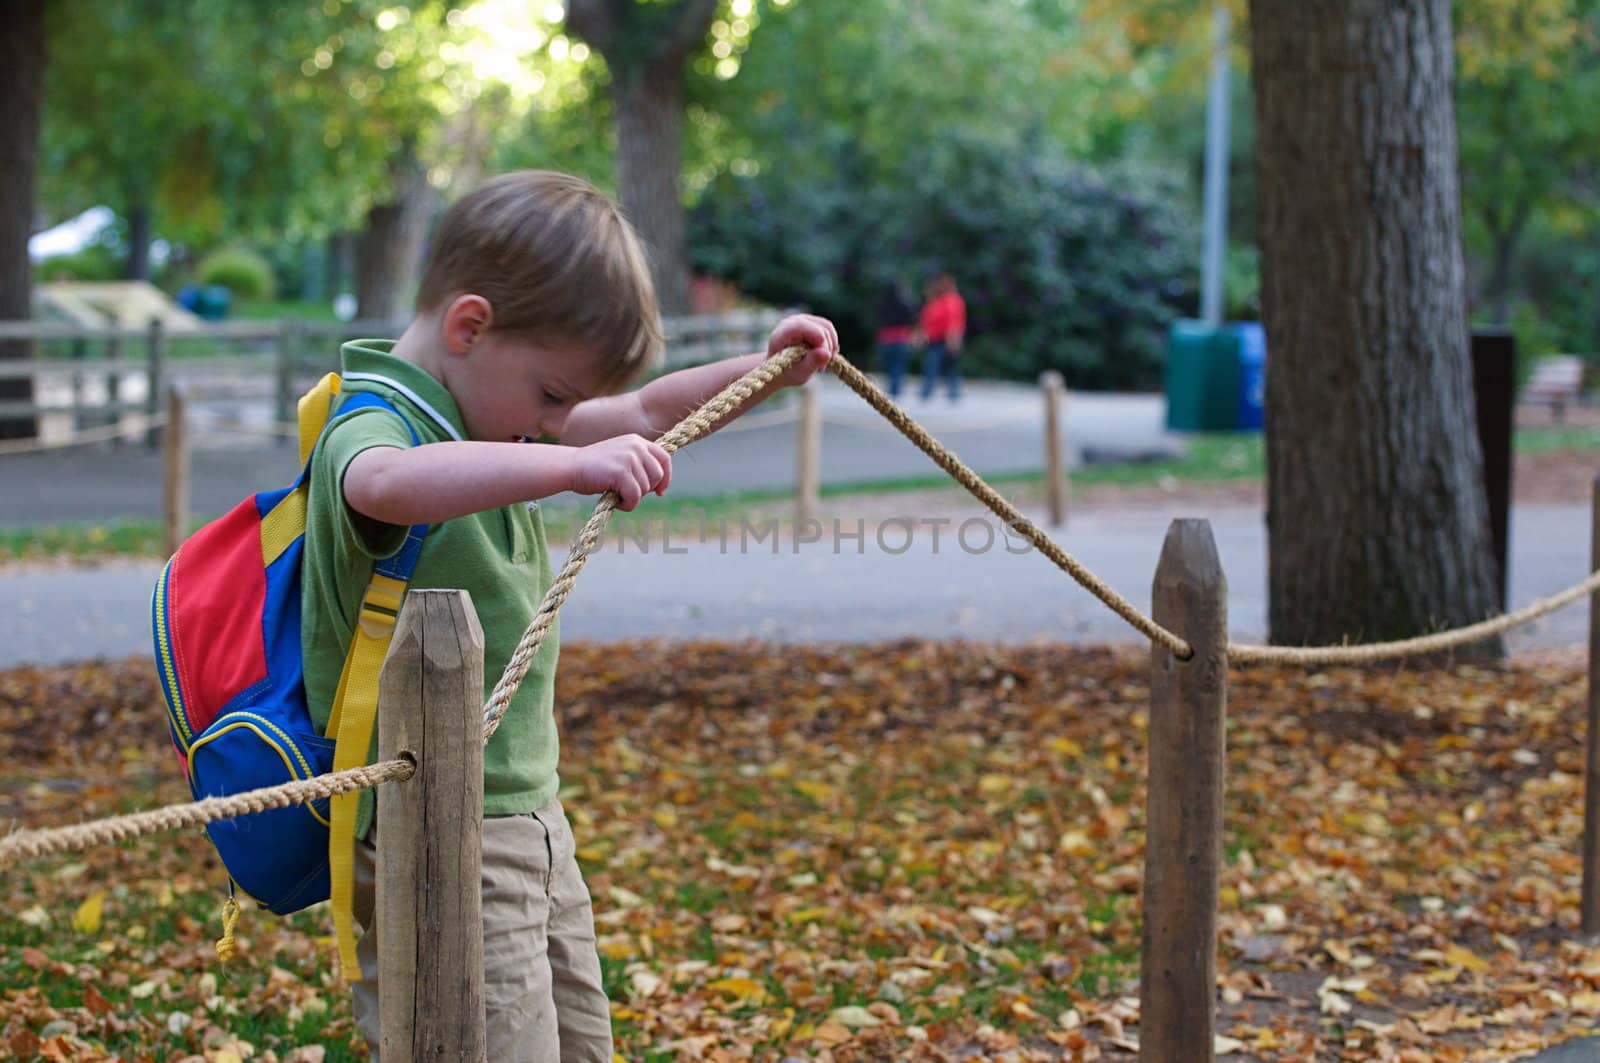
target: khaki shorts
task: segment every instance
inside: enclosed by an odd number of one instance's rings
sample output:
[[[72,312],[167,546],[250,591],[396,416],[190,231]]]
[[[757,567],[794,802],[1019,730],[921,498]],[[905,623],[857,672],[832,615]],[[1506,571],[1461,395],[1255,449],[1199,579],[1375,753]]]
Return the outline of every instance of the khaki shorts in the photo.
[[[558,800],[528,815],[485,818],[483,828],[482,871],[487,1059],[499,1063],[611,1063],[613,1055],[609,1007],[602,985],[590,896],[577,865],[572,830]],[[379,1040],[377,935],[375,926],[360,937],[357,952],[364,980],[352,985],[356,1021],[377,1061]],[[361,927],[372,927],[377,849],[365,841],[356,845],[353,911]]]

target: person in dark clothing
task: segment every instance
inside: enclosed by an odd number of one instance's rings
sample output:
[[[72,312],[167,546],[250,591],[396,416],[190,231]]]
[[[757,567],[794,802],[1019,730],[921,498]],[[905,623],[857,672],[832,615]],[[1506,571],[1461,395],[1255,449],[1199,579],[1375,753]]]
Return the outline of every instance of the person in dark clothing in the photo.
[[[877,327],[876,342],[880,363],[888,374],[888,391],[891,398],[898,399],[904,379],[909,349],[917,321],[917,311],[908,285],[900,279],[885,285],[876,309]]]

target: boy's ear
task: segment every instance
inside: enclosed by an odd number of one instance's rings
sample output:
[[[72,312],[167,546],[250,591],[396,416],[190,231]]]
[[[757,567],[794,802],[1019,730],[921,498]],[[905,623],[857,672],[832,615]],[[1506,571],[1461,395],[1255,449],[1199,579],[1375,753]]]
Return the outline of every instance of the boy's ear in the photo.
[[[443,337],[450,352],[454,354],[466,354],[482,335],[492,327],[493,315],[491,303],[481,296],[473,294],[462,294],[452,299],[445,312],[443,319]]]

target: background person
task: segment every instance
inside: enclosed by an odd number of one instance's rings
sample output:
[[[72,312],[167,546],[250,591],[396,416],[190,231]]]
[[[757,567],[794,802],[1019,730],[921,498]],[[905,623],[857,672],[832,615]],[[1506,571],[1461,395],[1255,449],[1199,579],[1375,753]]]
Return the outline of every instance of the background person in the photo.
[[[941,271],[927,284],[926,293],[928,301],[921,311],[918,331],[924,346],[924,378],[921,397],[924,401],[931,398],[941,375],[946,381],[951,402],[959,401],[960,389],[958,364],[966,325],[966,308],[952,275]]]

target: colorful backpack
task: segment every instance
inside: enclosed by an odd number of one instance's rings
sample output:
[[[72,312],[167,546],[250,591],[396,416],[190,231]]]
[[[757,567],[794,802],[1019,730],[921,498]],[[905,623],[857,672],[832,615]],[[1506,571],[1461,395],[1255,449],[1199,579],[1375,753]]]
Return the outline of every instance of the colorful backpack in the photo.
[[[153,593],[152,616],[156,654],[172,740],[195,799],[224,796],[366,764],[377,706],[378,677],[407,585],[428,526],[413,526],[400,552],[376,564],[347,657],[326,734],[315,732],[307,704],[301,650],[301,565],[313,449],[332,416],[371,406],[394,410],[381,396],[363,392],[340,398],[340,377],[330,373],[298,402],[301,474],[290,488],[255,494],[187,539],[164,568]],[[289,914],[331,897],[345,978],[359,981],[350,911],[357,792],[325,800],[212,822],[206,828],[234,884],[275,914]]]

